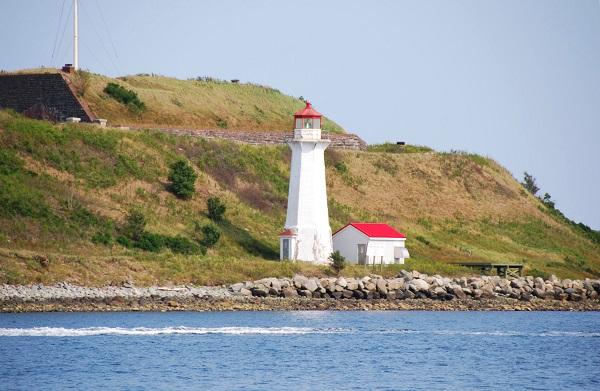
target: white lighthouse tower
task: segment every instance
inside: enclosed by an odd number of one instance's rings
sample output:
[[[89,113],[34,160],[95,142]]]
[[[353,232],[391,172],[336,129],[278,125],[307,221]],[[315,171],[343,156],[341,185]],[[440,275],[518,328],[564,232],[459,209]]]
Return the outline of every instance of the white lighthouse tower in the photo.
[[[280,259],[284,259],[305,261],[317,263],[327,263],[332,251],[332,235],[329,223],[326,188],[324,156],[324,152],[331,140],[321,139],[321,123],[322,115],[312,108],[310,102],[306,102],[306,107],[295,114],[295,126],[293,139],[288,142],[292,152],[287,212],[285,231],[280,234]]]

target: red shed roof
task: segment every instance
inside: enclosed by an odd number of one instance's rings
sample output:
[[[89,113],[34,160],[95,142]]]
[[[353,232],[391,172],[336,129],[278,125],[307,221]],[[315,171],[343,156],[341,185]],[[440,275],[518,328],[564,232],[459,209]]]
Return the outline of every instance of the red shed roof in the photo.
[[[406,238],[406,236],[387,224],[381,223],[373,223],[355,222],[351,222],[337,231],[332,235],[335,235],[347,227],[351,226],[355,228],[369,237],[376,238]]]
[[[322,117],[322,114],[313,109],[312,104],[308,101],[307,100],[305,108],[296,112],[295,115],[296,118],[318,118]]]

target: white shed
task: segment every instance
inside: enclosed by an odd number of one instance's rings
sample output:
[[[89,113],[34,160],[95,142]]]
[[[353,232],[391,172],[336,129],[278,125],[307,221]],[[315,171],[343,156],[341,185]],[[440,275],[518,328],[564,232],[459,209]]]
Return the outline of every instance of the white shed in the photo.
[[[334,251],[339,251],[346,259],[349,263],[356,264],[404,264],[404,260],[409,257],[409,253],[405,246],[406,236],[387,224],[379,223],[362,223],[354,222],[348,224],[333,234],[333,247]]]

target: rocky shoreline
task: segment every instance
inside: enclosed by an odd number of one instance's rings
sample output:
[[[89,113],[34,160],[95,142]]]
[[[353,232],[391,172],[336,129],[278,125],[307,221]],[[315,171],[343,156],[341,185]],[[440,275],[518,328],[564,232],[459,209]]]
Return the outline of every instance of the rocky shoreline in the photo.
[[[395,278],[386,279],[375,274],[359,278],[331,277],[327,278],[310,278],[300,275],[289,278],[268,278],[234,284],[229,286],[203,287],[184,286],[178,287],[138,287],[126,282],[122,286],[84,287],[63,283],[51,286],[39,285],[18,286],[0,285],[0,312],[81,311],[159,311],[182,310],[205,311],[262,310],[433,310],[456,311],[474,310],[567,311],[600,311],[600,280],[561,280],[553,276],[548,279],[525,277],[506,279],[494,276],[450,278],[403,271]]]

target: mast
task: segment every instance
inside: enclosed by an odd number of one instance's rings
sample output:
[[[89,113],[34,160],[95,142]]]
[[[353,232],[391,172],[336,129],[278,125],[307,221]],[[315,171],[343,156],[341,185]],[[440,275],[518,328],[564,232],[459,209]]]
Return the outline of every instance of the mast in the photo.
[[[78,47],[78,0],[74,0],[74,38],[73,53],[74,57],[73,64],[74,70],[79,70]]]

